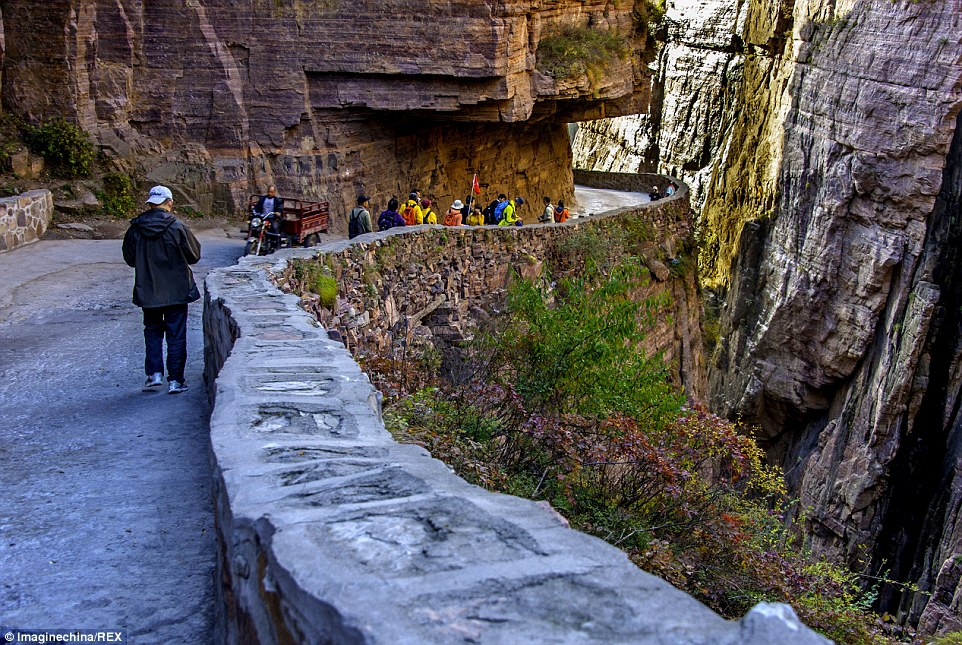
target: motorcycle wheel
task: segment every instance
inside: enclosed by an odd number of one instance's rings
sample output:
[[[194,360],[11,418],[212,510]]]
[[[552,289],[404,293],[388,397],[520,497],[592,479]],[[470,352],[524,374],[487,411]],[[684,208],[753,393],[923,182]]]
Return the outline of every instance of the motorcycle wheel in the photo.
[[[304,239],[303,246],[308,248],[314,246],[318,243],[319,239],[316,234],[310,234]]]
[[[246,245],[245,246],[243,254],[245,256],[250,255],[253,251],[255,242],[253,241],[248,241]]]

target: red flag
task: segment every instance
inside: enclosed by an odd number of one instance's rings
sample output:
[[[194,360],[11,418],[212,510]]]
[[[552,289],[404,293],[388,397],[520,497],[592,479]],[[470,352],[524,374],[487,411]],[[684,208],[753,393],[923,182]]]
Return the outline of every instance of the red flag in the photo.
[[[477,174],[474,174],[472,189],[475,194],[480,195],[481,193],[480,187]]]

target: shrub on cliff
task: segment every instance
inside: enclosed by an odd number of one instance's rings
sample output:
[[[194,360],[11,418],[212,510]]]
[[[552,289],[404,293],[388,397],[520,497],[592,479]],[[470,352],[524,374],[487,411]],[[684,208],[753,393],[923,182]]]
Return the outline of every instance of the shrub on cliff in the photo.
[[[336,304],[338,287],[330,266],[312,261],[297,260],[292,262],[291,277],[300,291],[308,291],[316,294],[319,304],[326,309],[333,310]]]
[[[105,213],[113,217],[122,218],[131,214],[137,206],[132,181],[128,175],[117,173],[109,173],[103,176],[103,189],[96,194]]]
[[[425,378],[403,380],[420,387],[388,403],[384,422],[399,440],[421,444],[471,482],[497,491],[548,501],[576,527],[622,548],[637,565],[663,577],[728,617],[739,617],[760,600],[791,602],[806,623],[843,643],[871,643],[877,639],[867,607],[873,597],[863,592],[858,575],[808,556],[787,527],[787,501],[781,472],[765,464],[763,452],[747,431],[696,406],[683,406],[683,396],[670,385],[663,360],[640,352],[639,341],[651,330],[664,303],[655,298],[636,303],[631,297],[647,278],[635,260],[628,259],[605,276],[590,266],[584,276],[549,286],[516,279],[509,288],[507,313],[466,355],[468,383],[427,382]],[[368,362],[384,373],[371,379],[379,384],[395,375],[390,392],[400,389],[390,359]]]
[[[629,53],[629,48],[624,37],[616,33],[608,31],[599,31],[587,27],[569,29],[558,35],[544,38],[538,44],[536,68],[552,78],[563,79],[585,74],[593,82],[605,69],[611,63],[617,59],[625,60]]]
[[[56,174],[67,179],[89,176],[95,156],[95,149],[86,132],[78,126],[59,117],[38,126],[23,124],[23,131],[25,142],[31,151],[42,156],[51,166]]]
[[[629,258],[618,265],[605,277],[591,262],[583,275],[558,281],[553,289],[525,280],[515,280],[508,292],[507,304],[509,315],[502,320],[496,334],[488,338],[484,352],[492,357],[493,378],[512,385],[532,409],[551,414],[579,414],[599,418],[612,413],[624,414],[660,427],[676,414],[684,399],[668,382],[667,369],[660,355],[649,355],[640,349],[641,343],[671,304],[668,292],[638,302],[631,296],[649,282],[648,272],[637,259]]]
[[[659,24],[663,20],[666,13],[666,9],[664,0],[636,0],[633,9],[633,16],[639,29],[647,28],[651,28]]]

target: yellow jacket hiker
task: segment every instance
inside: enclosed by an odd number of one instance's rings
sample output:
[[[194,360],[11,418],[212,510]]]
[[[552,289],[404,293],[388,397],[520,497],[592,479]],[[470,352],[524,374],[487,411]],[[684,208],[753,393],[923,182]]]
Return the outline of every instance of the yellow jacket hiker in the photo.
[[[405,224],[408,226],[418,225],[423,223],[423,213],[418,203],[416,193],[411,193],[408,199],[402,207],[401,209],[401,213],[405,220]]]
[[[510,201],[503,211],[503,216],[499,226],[512,226],[519,225],[521,221],[520,217],[517,213],[517,207],[524,204],[523,198],[519,197]]]
[[[438,222],[437,215],[431,209],[432,201],[426,198],[421,200],[421,210],[424,224],[437,224]]]

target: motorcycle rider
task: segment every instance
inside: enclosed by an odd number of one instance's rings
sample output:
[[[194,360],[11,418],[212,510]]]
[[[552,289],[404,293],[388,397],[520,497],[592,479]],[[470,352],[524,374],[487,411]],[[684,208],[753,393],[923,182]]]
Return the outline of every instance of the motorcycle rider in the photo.
[[[267,194],[260,196],[259,200],[254,208],[254,215],[261,217],[264,223],[263,225],[269,227],[265,230],[270,236],[268,243],[268,252],[271,252],[286,243],[290,246],[290,241],[284,239],[281,233],[282,226],[280,216],[274,218],[270,217],[271,213],[282,213],[283,207],[283,199],[277,196],[276,191],[276,186],[272,184],[268,188]]]
[[[276,212],[281,213],[283,208],[283,199],[276,196],[276,185],[270,185],[266,195],[262,195],[254,209],[257,214],[264,218],[272,212]]]

